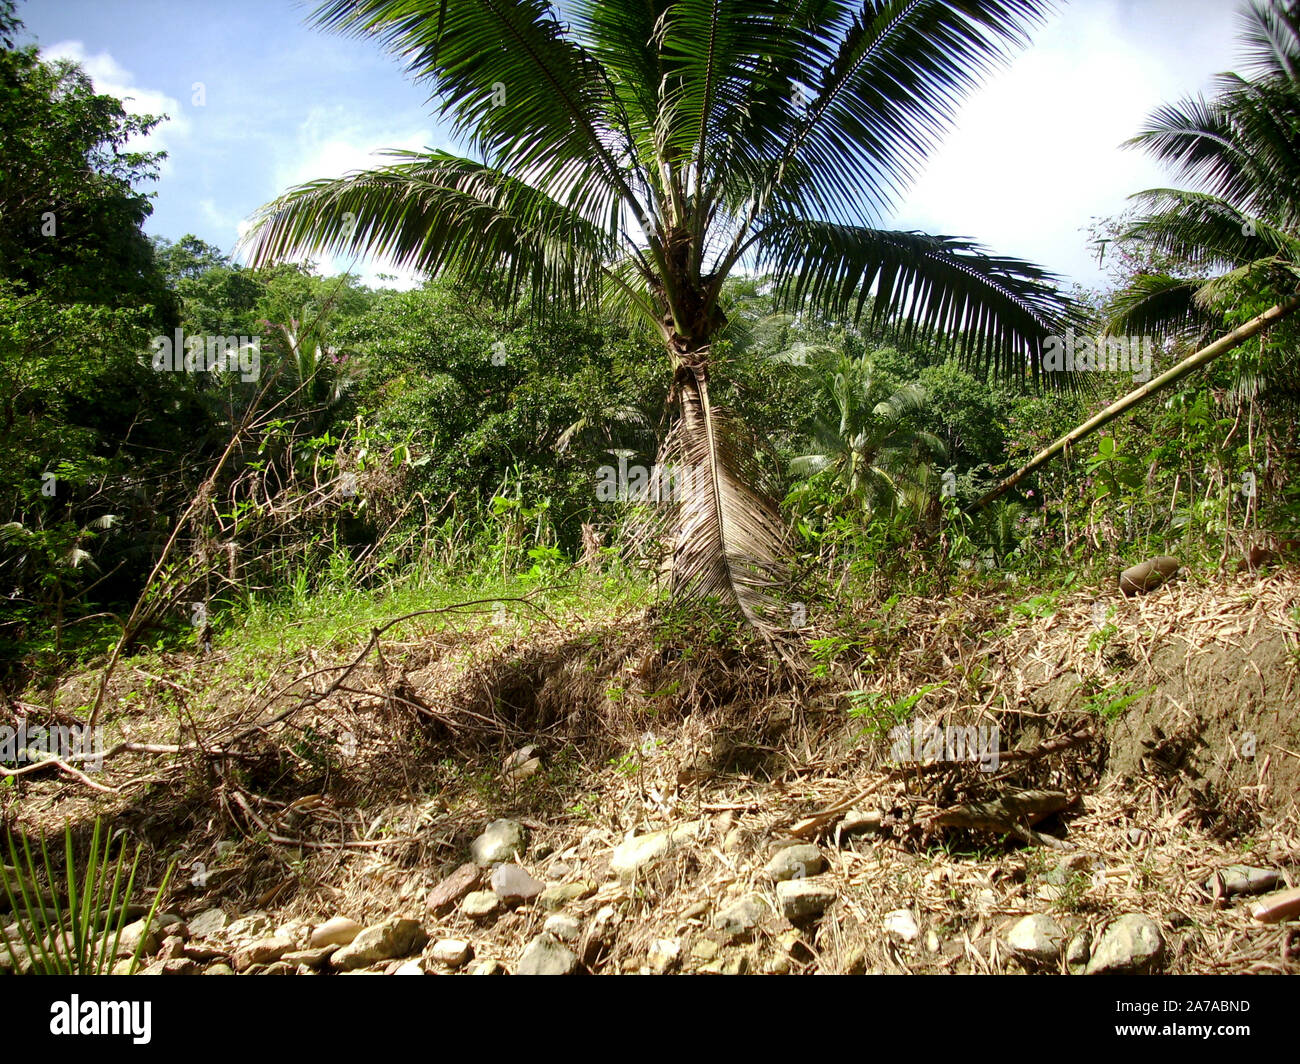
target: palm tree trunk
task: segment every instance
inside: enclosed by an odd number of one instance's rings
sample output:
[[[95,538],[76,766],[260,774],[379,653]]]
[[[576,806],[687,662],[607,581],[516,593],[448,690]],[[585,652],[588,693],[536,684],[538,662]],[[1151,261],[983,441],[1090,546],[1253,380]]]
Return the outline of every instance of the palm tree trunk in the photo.
[[[1074,444],[1080,441],[1152,395],[1245,342],[1266,327],[1280,320],[1300,308],[1300,293],[1296,293],[1220,339],[1196,352],[1164,373],[1131,392],[1041,451],[1028,462],[967,508],[967,512],[977,511],[1012,488],[1025,477]]]

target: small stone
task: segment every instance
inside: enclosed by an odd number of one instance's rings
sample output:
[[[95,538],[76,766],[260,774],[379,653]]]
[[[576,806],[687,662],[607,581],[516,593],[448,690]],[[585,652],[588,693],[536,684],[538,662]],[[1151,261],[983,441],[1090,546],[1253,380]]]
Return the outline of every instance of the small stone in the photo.
[[[582,931],[582,924],[578,919],[568,914],[555,914],[547,918],[544,924],[544,931],[550,934],[560,941],[571,943],[575,942],[580,938]]]
[[[294,949],[295,943],[290,939],[277,936],[273,936],[248,943],[238,948],[233,954],[232,963],[237,971],[244,971],[255,965],[267,965],[279,961],[285,954]]]
[[[437,884],[430,893],[427,900],[427,908],[431,913],[440,914],[449,911],[469,893],[479,883],[480,871],[478,865],[473,862],[466,862]]]
[[[527,833],[523,825],[515,821],[506,819],[499,819],[489,823],[484,832],[471,843],[471,856],[475,864],[484,867],[515,860],[526,848]]]
[[[592,920],[590,928],[590,938],[597,943],[606,943],[610,941],[623,919],[618,910],[611,905],[605,905],[600,908]]]
[[[627,839],[614,848],[610,863],[610,871],[625,881],[632,879],[639,870],[648,864],[687,845],[699,834],[700,821],[688,823],[669,829]]]
[[[544,884],[534,878],[520,866],[513,864],[500,864],[494,871],[491,878],[491,886],[496,895],[507,905],[525,902],[537,897],[545,888]]]
[[[229,947],[223,947],[216,944],[206,944],[192,941],[185,944],[182,950],[182,955],[190,959],[203,962],[218,960],[228,960],[230,952]]]
[[[1007,943],[1021,960],[1040,965],[1053,964],[1058,959],[1065,941],[1065,933],[1056,921],[1044,914],[1032,914],[1024,917],[1015,924],[1007,936]]]
[[[904,942],[913,942],[919,935],[919,928],[911,911],[907,909],[898,909],[885,914],[883,921],[883,925],[886,932],[895,936]]]
[[[497,975],[503,973],[504,967],[501,962],[494,958],[488,957],[477,960],[470,968],[468,974],[473,975]]]
[[[467,895],[461,903],[460,912],[473,919],[481,919],[491,916],[500,910],[501,906],[500,900],[494,892],[490,891],[474,891]]]
[[[1073,936],[1068,945],[1066,952],[1066,960],[1071,969],[1086,965],[1090,957],[1091,933],[1085,930]]]
[[[423,967],[418,959],[413,959],[400,963],[391,974],[396,975],[422,975],[426,974]]]
[[[189,921],[189,929],[191,937],[198,938],[206,938],[214,936],[228,927],[232,921],[226,912],[219,908],[210,908],[197,915]]]
[[[287,952],[280,959],[286,963],[296,966],[305,966],[310,969],[315,969],[323,966],[328,960],[340,947],[336,945],[329,945],[319,947]]]
[[[133,957],[139,945],[139,956],[152,956],[160,946],[161,936],[156,923],[152,926],[146,928],[146,919],[142,918],[126,925],[121,931],[117,944],[117,956]]]
[[[1097,942],[1087,966],[1087,975],[1112,972],[1143,972],[1154,966],[1163,955],[1164,943],[1159,927],[1151,918],[1143,914],[1132,913],[1124,915],[1108,926]]]
[[[776,882],[807,878],[821,873],[826,868],[826,861],[818,847],[810,844],[798,844],[782,848],[768,863],[766,867],[767,875]]]
[[[783,915],[792,922],[796,922],[819,917],[836,898],[836,891],[827,883],[816,880],[798,879],[778,883],[776,887],[777,896]]]
[[[339,916],[328,920],[314,929],[309,938],[309,946],[316,948],[330,945],[345,946],[351,943],[362,930],[361,925],[347,917]]]
[[[681,939],[657,939],[652,943],[648,957],[648,962],[652,974],[663,975],[674,969],[680,963],[681,947]]]
[[[469,961],[473,953],[471,945],[468,941],[456,939],[443,939],[435,943],[431,950],[432,959],[448,968],[460,968]]]
[[[709,938],[703,937],[696,940],[691,947],[691,955],[693,959],[700,961],[711,961],[717,957],[721,950],[720,944]]]
[[[750,893],[737,900],[719,913],[714,920],[714,926],[725,933],[732,939],[750,936],[761,923],[772,914],[772,909],[767,902],[759,893]]]
[[[538,906],[547,911],[555,911],[560,909],[570,902],[588,897],[595,892],[596,888],[594,884],[587,882],[576,882],[566,884],[547,886],[538,896]]]
[[[1206,889],[1214,892],[1217,879],[1222,885],[1222,893],[1228,896],[1258,893],[1274,889],[1282,883],[1282,875],[1279,871],[1242,865],[1233,865],[1219,871],[1206,882]]]
[[[260,937],[269,934],[271,930],[271,918],[267,913],[260,911],[253,911],[231,922],[225,929],[227,935],[233,939],[243,939]]]
[[[164,938],[158,955],[160,959],[176,959],[185,957],[185,939],[179,936],[172,935]]]
[[[331,958],[331,967],[346,971],[368,966],[379,961],[402,957],[420,948],[427,940],[427,936],[419,922],[412,919],[394,917],[376,925],[365,928],[347,945],[338,950]]]
[[[577,969],[578,959],[574,953],[550,935],[543,933],[531,941],[523,950],[516,968],[516,975],[570,975]]]
[[[927,951],[931,953],[937,953],[941,952],[942,944],[940,937],[934,930],[929,930],[926,935],[926,939],[925,946]]]
[[[850,834],[868,831],[879,831],[883,821],[883,813],[878,810],[864,810],[850,809],[838,825],[838,830],[843,834]]]
[[[234,975],[235,973],[229,964],[219,962],[210,965],[204,969],[202,974],[207,975]]]
[[[310,934],[313,928],[309,921],[298,919],[286,922],[275,931],[275,936],[288,939],[294,943],[296,948],[306,948],[309,944]]]

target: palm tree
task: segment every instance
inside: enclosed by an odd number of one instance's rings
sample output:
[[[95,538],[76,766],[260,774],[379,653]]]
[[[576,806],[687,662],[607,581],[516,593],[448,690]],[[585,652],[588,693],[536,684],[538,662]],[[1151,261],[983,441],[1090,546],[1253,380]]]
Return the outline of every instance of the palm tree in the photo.
[[[397,153],[386,167],[294,187],[258,213],[248,241],[254,262],[321,253],[377,255],[431,274],[446,270],[532,296],[538,306],[597,302],[638,316],[655,330],[667,352],[678,419],[666,445],[694,474],[670,513],[674,589],[729,599],[759,628],[780,579],[785,530],[774,503],[754,486],[753,446],[736,419],[709,400],[711,348],[726,320],[720,298],[725,279],[740,269],[768,271],[782,299],[833,317],[959,335],[964,357],[1012,377],[1038,376],[1041,340],[1057,330],[1069,307],[1044,271],[1017,259],[993,257],[968,240],[879,227],[979,78],[1027,40],[1051,0],[866,0],[853,6],[828,0],[568,0],[561,9],[539,0],[331,0],[313,14],[320,27],[380,42],[435,94],[470,153]]]
[[[1265,332],[1300,308],[1300,0],[1251,0],[1239,13],[1247,75],[1222,74],[1213,98],[1192,97],[1156,110],[1131,145],[1143,148],[1168,165],[1191,188],[1153,188],[1134,197],[1143,211],[1120,235],[1120,244],[1138,248],[1146,259],[1160,264],[1137,273],[1113,299],[1105,331],[1112,335],[1147,334],[1197,350],[1049,445],[974,503],[972,510],[988,505],[1041,466],[1156,393],[1260,335],[1259,353],[1237,362],[1237,396],[1260,392],[1268,383],[1298,386],[1300,367],[1294,357],[1300,338],[1291,323],[1266,341]]]
[[[1272,304],[1286,305],[1300,291],[1300,3],[1295,0],[1255,0],[1239,12],[1248,78],[1235,73],[1220,75],[1215,96],[1188,98],[1155,111],[1131,145],[1147,150],[1190,187],[1150,189],[1135,196],[1141,211],[1119,239],[1142,247],[1147,255],[1184,267],[1139,273],[1118,296],[1108,330],[1113,333],[1135,332],[1179,339],[1196,348],[1229,326]]]
[[[814,500],[832,498],[832,505],[820,508],[828,513],[850,507],[868,516],[897,507],[922,504],[928,496],[930,459],[944,456],[943,443],[932,434],[909,427],[908,416],[924,409],[928,400],[924,388],[910,383],[890,393],[883,385],[870,361],[842,357],[831,373],[823,377],[824,404],[832,414],[819,413],[813,420],[811,435],[816,451],[794,458],[790,471],[805,478],[790,495],[797,509],[802,502],[818,508]]]

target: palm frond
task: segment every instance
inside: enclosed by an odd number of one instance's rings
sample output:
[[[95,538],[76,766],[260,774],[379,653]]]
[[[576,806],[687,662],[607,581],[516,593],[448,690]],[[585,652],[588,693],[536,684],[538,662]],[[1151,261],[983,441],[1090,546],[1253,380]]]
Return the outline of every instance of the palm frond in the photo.
[[[1041,21],[1051,4],[1029,0],[866,0],[856,13],[837,5],[820,5],[806,49],[813,95],[773,173],[773,190],[783,202],[842,221],[880,217],[915,177],[920,164],[954,120],[959,106],[984,75],[1028,41],[1028,29]]]
[[[1247,69],[1257,78],[1286,78],[1300,83],[1300,5],[1288,0],[1274,3],[1253,3],[1244,7],[1239,13],[1240,33],[1248,64]]]
[[[400,152],[391,154],[405,161],[340,178],[314,181],[294,188],[258,211],[243,242],[255,264],[293,256],[328,253],[379,256],[404,267],[435,274],[449,268],[474,281],[498,280],[511,292],[527,288],[541,306],[556,299],[570,305],[597,292],[604,260],[615,245],[611,235],[535,188],[475,162],[443,152],[417,153]]]
[[[832,316],[861,320],[870,300],[870,319],[875,326],[912,331],[961,333],[960,356],[983,374],[991,369],[1002,376],[1023,380],[1027,370],[1037,381],[1042,371],[1042,344],[1048,336],[1060,333],[1077,318],[1073,304],[1054,287],[1052,274],[1021,260],[991,256],[975,243],[958,238],[872,229],[820,221],[795,220],[771,225],[762,234],[761,255],[782,297],[796,303],[804,302]],[[1063,375],[1048,374],[1054,384],[1068,384]]]
[[[667,479],[653,527],[672,552],[672,592],[676,598],[718,598],[737,607],[747,621],[764,637],[776,641],[787,626],[780,595],[791,587],[785,560],[788,550],[787,530],[772,495],[764,488],[767,479],[757,459],[763,447],[732,413],[709,402],[707,385],[692,379],[679,381],[682,413],[661,448],[658,464]]]
[[[1119,239],[1144,242],[1157,251],[1186,261],[1191,268],[1209,271],[1234,268],[1264,257],[1289,254],[1300,260],[1300,240],[1260,218],[1245,216],[1219,197],[1200,192],[1168,188],[1145,190],[1129,198],[1138,202],[1145,212],[1132,220]]]
[[[609,123],[609,115],[620,110],[601,67],[560,20],[554,7],[543,0],[441,0],[437,3],[414,3],[409,0],[329,0],[314,11],[314,21],[327,30],[378,39],[390,52],[404,61],[411,76],[430,85],[451,117],[456,137],[468,140],[493,168],[523,179],[589,218],[600,217],[602,229],[612,229],[623,206],[638,203],[619,158],[632,149],[622,141],[623,122]]]
[[[1163,274],[1139,274],[1114,295],[1104,332],[1109,335],[1149,335],[1161,340],[1169,338],[1191,340],[1205,335],[1221,320],[1207,312],[1197,303],[1196,296],[1204,282],[1200,279],[1189,279]]]

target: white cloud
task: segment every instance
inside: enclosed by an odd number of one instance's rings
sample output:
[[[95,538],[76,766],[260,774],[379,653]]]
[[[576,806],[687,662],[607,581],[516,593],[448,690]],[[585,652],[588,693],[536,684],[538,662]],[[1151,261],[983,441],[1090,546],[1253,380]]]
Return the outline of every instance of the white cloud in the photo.
[[[274,188],[267,197],[268,201],[291,187],[316,179],[340,177],[352,172],[380,167],[391,161],[382,154],[390,150],[426,151],[434,137],[432,128],[416,129],[406,128],[376,129],[373,123],[341,107],[319,108],[312,109],[298,127],[292,142],[272,148],[277,158],[272,170]],[[349,270],[358,274],[366,285],[407,290],[423,284],[423,275],[381,260],[367,260],[357,263],[342,257],[333,257],[318,263],[322,271],[332,274]],[[246,219],[237,226],[241,238],[249,227]],[[380,274],[393,275],[387,279],[380,278]]]
[[[162,122],[148,135],[133,139],[129,146],[134,150],[167,151],[170,145],[190,134],[191,122],[178,100],[160,91],[137,85],[134,74],[127,70],[107,51],[90,54],[82,41],[64,40],[40,51],[44,60],[68,59],[80,65],[91,80],[96,92],[121,99],[126,112],[133,115],[167,115],[169,119]],[[159,169],[164,176],[171,171],[171,160],[163,160]]]
[[[1121,149],[1120,144],[1138,132],[1148,114],[1159,105],[1208,87],[1209,74],[1232,67],[1232,9],[1213,3],[1189,19],[1185,9],[1199,6],[1196,0],[1093,0],[1068,7],[1060,19],[1035,35],[1034,44],[975,93],[962,110],[957,123],[896,212],[898,225],[978,239],[999,253],[1025,258],[1088,284],[1100,279],[1095,250],[1087,247],[1084,229],[1092,218],[1124,211],[1128,196],[1143,189],[1171,183],[1169,177],[1141,151]]]

